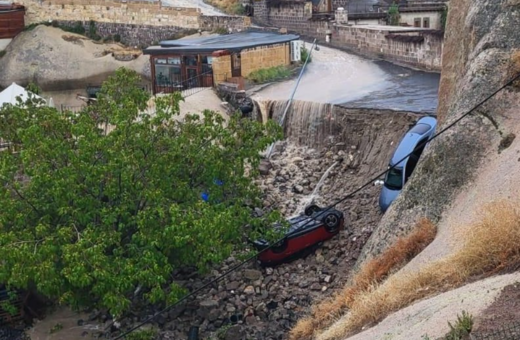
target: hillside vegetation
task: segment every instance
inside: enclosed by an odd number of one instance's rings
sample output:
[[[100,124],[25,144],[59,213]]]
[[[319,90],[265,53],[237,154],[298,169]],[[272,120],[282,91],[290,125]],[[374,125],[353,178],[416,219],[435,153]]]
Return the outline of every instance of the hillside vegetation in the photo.
[[[245,12],[244,8],[239,0],[207,0],[206,2],[211,5],[221,10],[226,13],[236,15],[241,15],[245,14]]]
[[[520,209],[510,202],[497,202],[485,208],[484,212],[480,216],[480,221],[470,227],[471,231],[464,240],[464,246],[456,253],[444,259],[434,262],[414,273],[396,273],[381,284],[375,279],[364,289],[353,296],[346,290],[347,294],[337,296],[335,300],[345,299],[350,312],[329,327],[318,331],[317,339],[322,340],[342,339],[346,336],[359,331],[366,325],[373,325],[391,313],[407,306],[416,301],[462,285],[473,280],[492,275],[516,270],[520,264]],[[371,262],[362,268],[362,272],[371,267]],[[298,339],[302,337],[292,337]]]

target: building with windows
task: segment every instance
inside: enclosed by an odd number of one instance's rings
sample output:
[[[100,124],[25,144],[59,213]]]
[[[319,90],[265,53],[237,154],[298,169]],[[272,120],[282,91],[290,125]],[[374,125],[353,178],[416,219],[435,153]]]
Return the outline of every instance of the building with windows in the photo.
[[[151,69],[154,93],[169,93],[195,87],[211,87],[224,82],[243,83],[242,79],[254,71],[282,65],[290,65],[292,61],[300,61],[299,42],[299,36],[290,34],[280,34],[268,32],[257,32],[249,31],[234,34],[175,40],[161,41],[159,45],[146,48],[144,54],[150,55]]]

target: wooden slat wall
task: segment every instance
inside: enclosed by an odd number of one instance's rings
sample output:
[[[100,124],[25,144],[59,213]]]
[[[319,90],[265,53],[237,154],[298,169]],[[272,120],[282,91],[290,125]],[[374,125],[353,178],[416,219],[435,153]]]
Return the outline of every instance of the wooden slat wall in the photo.
[[[25,25],[24,18],[25,13],[25,9],[18,9],[8,10],[0,7],[0,39],[6,39],[15,37],[18,34],[23,31]]]

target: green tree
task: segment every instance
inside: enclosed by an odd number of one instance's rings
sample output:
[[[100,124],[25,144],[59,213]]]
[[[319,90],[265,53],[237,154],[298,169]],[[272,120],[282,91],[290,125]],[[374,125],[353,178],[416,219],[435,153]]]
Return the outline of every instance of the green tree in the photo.
[[[253,183],[260,159],[259,152],[281,136],[281,130],[274,122],[265,125],[246,119],[232,118],[227,122],[218,114],[206,110],[202,117],[190,115],[181,122],[175,119],[179,112],[180,93],[156,99],[156,115],[143,114],[150,96],[138,87],[139,77],[132,71],[120,68],[113,77],[103,84],[97,103],[78,113],[63,112],[31,102],[23,107],[7,105],[0,108],[0,139],[9,142],[7,150],[0,151],[0,283],[11,289],[32,288],[57,301],[74,307],[87,306],[105,307],[118,317],[130,306],[137,287],[149,302],[174,301],[183,291],[173,283],[172,271],[188,266],[204,270],[226,258],[234,251],[241,248],[245,237],[257,237],[264,227],[279,217],[272,213],[261,218],[253,218],[249,206],[258,203],[259,191]],[[207,203],[201,200],[202,191],[210,192],[210,199]]]
[[[39,86],[35,83],[31,81],[32,82],[29,82],[26,88],[26,90],[35,94],[38,95],[41,93],[41,90]]]
[[[387,17],[388,24],[394,26],[398,26],[400,22],[400,15],[398,5],[395,3],[393,3],[389,8],[388,10]]]
[[[441,28],[444,32],[445,31],[447,22],[448,11],[448,7],[449,6],[445,5],[441,14],[441,19],[440,17],[441,23]]]

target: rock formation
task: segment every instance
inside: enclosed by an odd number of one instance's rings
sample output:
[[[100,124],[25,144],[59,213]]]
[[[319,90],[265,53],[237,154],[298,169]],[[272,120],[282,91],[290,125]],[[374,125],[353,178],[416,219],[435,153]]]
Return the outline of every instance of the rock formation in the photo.
[[[95,42],[81,35],[66,32],[57,28],[40,25],[31,30],[25,31],[18,35],[6,49],[6,54],[0,58],[0,87],[8,87],[13,81],[23,86],[32,81],[46,91],[79,89],[84,88],[89,84],[97,85],[101,83],[118,68],[123,66],[134,70],[146,78],[150,77],[149,58],[137,50],[129,50],[117,44],[107,44]]]

